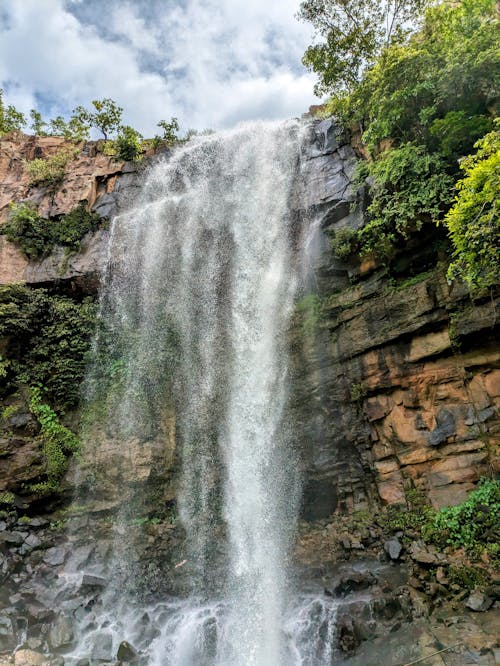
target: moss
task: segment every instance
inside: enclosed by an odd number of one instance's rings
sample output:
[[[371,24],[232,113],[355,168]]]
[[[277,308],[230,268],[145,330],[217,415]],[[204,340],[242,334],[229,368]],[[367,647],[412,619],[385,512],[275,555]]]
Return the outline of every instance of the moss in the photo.
[[[0,493],[0,505],[5,505],[10,506],[14,504],[15,502],[15,496],[12,492],[6,491]]]

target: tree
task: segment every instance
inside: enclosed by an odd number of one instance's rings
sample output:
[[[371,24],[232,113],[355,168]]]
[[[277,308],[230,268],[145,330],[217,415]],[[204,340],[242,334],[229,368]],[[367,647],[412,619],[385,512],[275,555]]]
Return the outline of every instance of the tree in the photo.
[[[121,126],[117,137],[116,144],[118,156],[122,159],[128,161],[132,161],[137,158],[140,153],[142,136],[137,130],[129,126]]]
[[[454,247],[453,260],[448,271],[448,278],[460,277],[466,281],[472,290],[481,290],[498,284],[500,268],[500,122],[497,118],[495,129],[476,143],[477,153],[462,160],[461,167],[466,176],[455,185],[458,192],[454,204],[445,217],[445,222]]]
[[[123,108],[118,106],[111,98],[105,98],[101,100],[93,100],[92,103],[95,111],[90,111],[82,106],[78,106],[73,112],[73,117],[77,119],[83,125],[89,127],[95,127],[101,131],[106,141],[110,133],[117,132],[120,126],[123,110]]]
[[[316,35],[325,40],[320,43],[308,46],[303,58],[303,64],[319,76],[319,81],[314,88],[317,95],[330,93],[336,96],[349,91],[358,83],[365,68],[371,65],[384,48],[390,44],[402,43],[416,23],[427,0],[303,0],[297,15],[299,19],[311,23],[315,29]]]
[[[84,123],[81,119],[75,116],[72,116],[69,121],[65,121],[62,116],[58,116],[50,121],[51,135],[63,136],[67,139],[77,142],[82,141],[88,138],[89,132],[88,124]]]
[[[21,130],[26,123],[25,116],[14,107],[15,106],[10,105],[6,107],[3,101],[3,95],[4,91],[0,88],[0,135],[8,133],[15,130]]]
[[[42,118],[41,113],[34,109],[31,109],[30,112],[31,123],[30,127],[33,131],[35,135],[40,136],[46,136],[47,134],[46,128],[47,124]]]
[[[163,135],[159,138],[169,146],[172,146],[178,139],[179,124],[177,118],[172,117],[170,121],[160,120],[156,125],[162,129],[163,129]]]

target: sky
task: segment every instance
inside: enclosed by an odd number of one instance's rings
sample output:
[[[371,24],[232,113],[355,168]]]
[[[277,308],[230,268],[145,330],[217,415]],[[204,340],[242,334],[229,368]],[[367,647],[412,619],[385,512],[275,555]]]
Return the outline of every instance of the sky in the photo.
[[[0,86],[5,92],[5,102],[26,113],[36,107],[47,119],[60,114],[67,117],[78,104],[89,106],[92,99],[111,98],[124,108],[123,121],[150,137],[157,133],[156,123],[161,119],[178,118],[182,129],[222,129],[251,119],[279,119],[299,116],[317,101],[313,93],[314,78],[301,64],[301,58],[312,37],[312,27],[295,19],[300,0],[0,0]]]

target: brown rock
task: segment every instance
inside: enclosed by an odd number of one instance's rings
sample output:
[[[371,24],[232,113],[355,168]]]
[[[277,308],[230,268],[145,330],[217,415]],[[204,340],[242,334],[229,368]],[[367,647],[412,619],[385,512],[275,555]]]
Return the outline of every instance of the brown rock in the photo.
[[[434,333],[430,333],[424,336],[415,338],[411,341],[410,349],[408,355],[408,362],[414,362],[438,354],[450,347],[450,340],[448,330],[446,329],[442,331]]]
[[[38,652],[32,650],[26,649],[21,649],[16,652],[14,658],[14,662],[15,666],[47,666],[50,662],[48,658],[44,655]]]

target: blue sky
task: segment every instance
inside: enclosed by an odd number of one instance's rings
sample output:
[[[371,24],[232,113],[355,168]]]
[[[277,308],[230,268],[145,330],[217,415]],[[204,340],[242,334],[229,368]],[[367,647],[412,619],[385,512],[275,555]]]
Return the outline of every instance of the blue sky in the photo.
[[[312,36],[310,27],[295,19],[300,0],[2,0],[0,7],[0,85],[5,91],[6,101],[26,112],[35,106],[46,116],[68,115],[77,104],[87,105],[94,98],[111,97],[125,109],[124,121],[149,136],[155,133],[157,120],[177,115],[183,129],[225,128],[244,120],[285,118],[299,115],[318,100],[313,95],[313,78],[301,65],[301,57]]]

